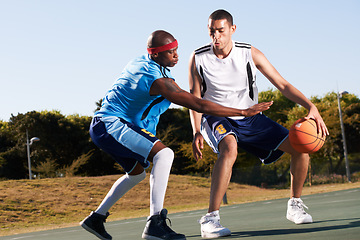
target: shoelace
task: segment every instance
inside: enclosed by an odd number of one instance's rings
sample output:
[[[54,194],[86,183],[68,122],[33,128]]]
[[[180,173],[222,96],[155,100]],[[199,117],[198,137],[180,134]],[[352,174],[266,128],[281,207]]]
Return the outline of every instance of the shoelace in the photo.
[[[172,226],[172,223],[170,219],[166,217],[164,220],[164,221],[166,225],[166,220],[170,221],[169,222],[169,225]]]
[[[198,221],[200,224],[205,223],[211,222],[212,223],[217,227],[222,227],[222,225],[221,225],[219,220],[214,218],[204,217],[203,217]]]
[[[293,201],[295,206],[296,206],[302,210],[303,212],[304,210],[304,206],[307,210],[308,208],[303,202],[301,199],[295,199],[294,197],[294,201]]]

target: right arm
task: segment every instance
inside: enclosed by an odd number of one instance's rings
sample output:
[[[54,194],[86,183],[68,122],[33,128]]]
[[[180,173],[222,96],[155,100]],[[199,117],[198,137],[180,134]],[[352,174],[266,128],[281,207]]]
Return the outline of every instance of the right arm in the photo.
[[[204,146],[203,143],[203,137],[200,132],[201,120],[202,114],[190,109],[189,108],[190,119],[193,132],[193,141],[192,146],[193,150],[193,154],[196,160],[200,159],[202,158],[202,154],[201,150],[202,150]],[[193,53],[190,60],[189,67],[189,81],[190,93],[199,98],[201,98],[201,78],[196,68],[195,61],[195,57],[194,53]]]

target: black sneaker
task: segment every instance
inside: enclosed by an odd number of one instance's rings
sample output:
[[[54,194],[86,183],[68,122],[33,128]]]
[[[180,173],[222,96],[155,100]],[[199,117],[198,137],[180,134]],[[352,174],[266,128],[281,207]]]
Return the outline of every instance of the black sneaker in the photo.
[[[95,235],[99,238],[103,240],[111,240],[112,238],[106,231],[104,227],[104,223],[109,215],[108,211],[105,216],[94,212],[90,212],[92,213],[84,219],[84,220],[80,222],[80,225],[86,230]]]
[[[166,218],[170,221],[170,225],[171,225],[171,221],[170,220],[167,216],[167,211],[166,209],[162,209],[159,215],[154,215],[150,217],[147,221],[142,237],[143,239],[158,240],[186,240],[185,235],[174,232],[166,223]]]

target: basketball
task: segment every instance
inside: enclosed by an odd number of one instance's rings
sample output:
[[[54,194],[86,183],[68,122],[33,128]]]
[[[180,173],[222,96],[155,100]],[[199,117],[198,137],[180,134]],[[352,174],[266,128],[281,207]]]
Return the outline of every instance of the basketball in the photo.
[[[299,152],[304,153],[313,153],[319,150],[323,145],[325,141],[325,137],[321,133],[317,134],[317,126],[315,120],[311,119],[305,119],[303,118],[296,121],[291,127],[289,133],[289,139],[291,144],[293,148]]]

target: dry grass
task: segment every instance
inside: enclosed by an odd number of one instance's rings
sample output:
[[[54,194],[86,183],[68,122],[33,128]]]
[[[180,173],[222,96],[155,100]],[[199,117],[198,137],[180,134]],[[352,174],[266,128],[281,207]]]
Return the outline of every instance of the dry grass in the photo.
[[[18,233],[71,226],[77,225],[83,218],[96,208],[119,175],[99,177],[79,177],[33,180],[13,180],[0,182],[0,236],[9,235]],[[171,175],[169,181],[165,205],[171,213],[188,210],[207,208],[210,185],[210,180],[207,178]],[[131,190],[111,209],[111,215],[108,220],[112,221],[121,219],[147,216],[149,209],[149,180],[147,175],[147,179]],[[289,189],[263,189],[252,186],[231,183],[227,192],[229,204],[233,204],[281,198],[289,196]],[[360,182],[348,184],[331,184],[306,187],[302,195],[360,187]]]

